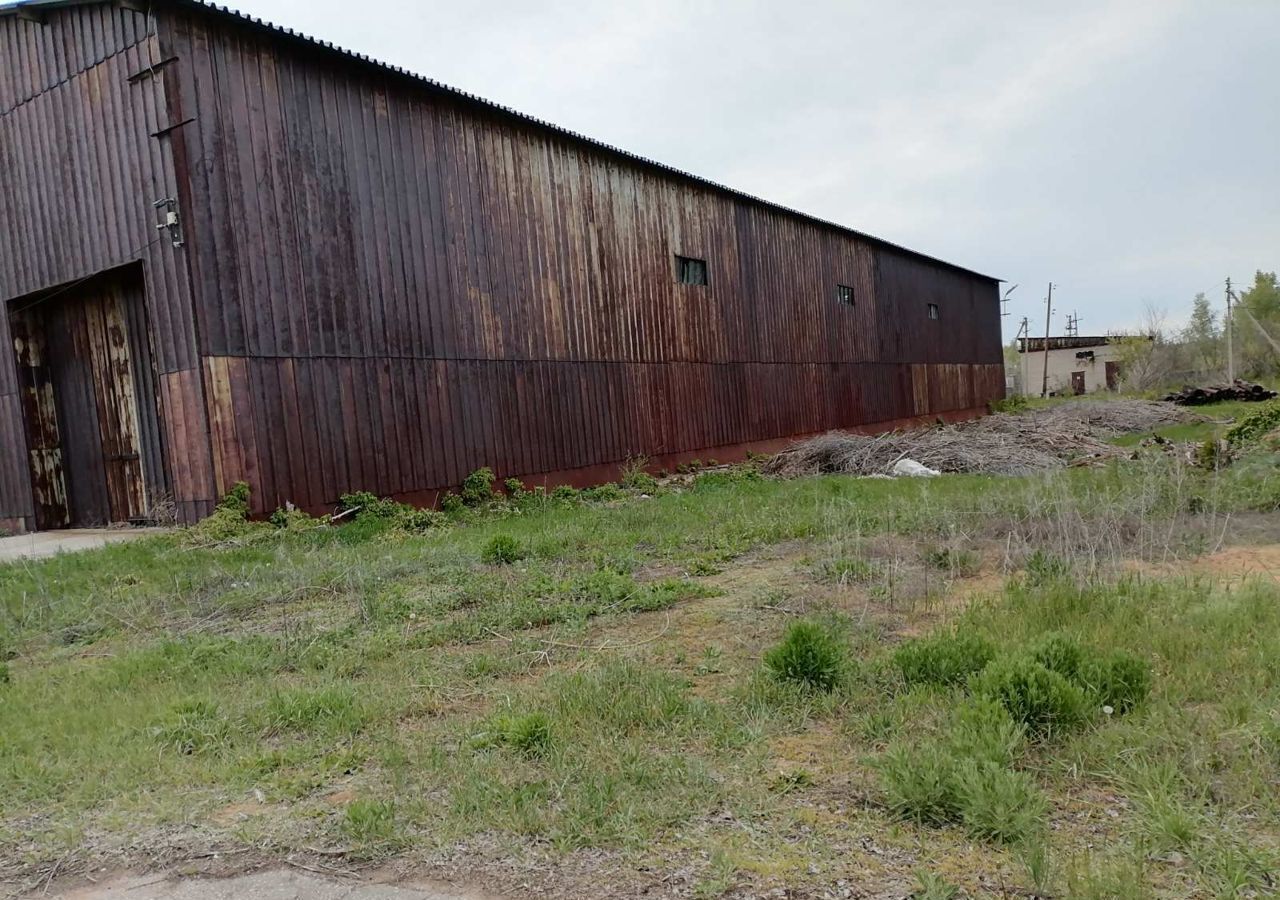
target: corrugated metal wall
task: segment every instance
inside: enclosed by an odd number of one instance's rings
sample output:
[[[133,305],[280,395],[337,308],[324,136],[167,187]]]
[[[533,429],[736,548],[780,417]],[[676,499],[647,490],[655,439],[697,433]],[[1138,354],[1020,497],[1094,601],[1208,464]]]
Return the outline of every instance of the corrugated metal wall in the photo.
[[[373,66],[251,27],[215,11],[162,4],[158,26],[140,14],[104,4],[51,12],[45,25],[0,16],[0,168],[13,173],[0,188],[12,250],[0,263],[0,298],[24,297],[136,259],[142,261],[154,338],[165,452],[181,516],[192,519],[235,480],[251,481],[260,511],[288,501],[321,508],[351,489],[424,498],[486,464],[505,476],[596,470],[637,454],[661,456],[745,445],[810,432],[976,408],[1003,391],[995,282],[699,183]],[[11,341],[0,318],[0,518],[31,515]],[[176,196],[188,245],[176,250],[155,229],[154,200]],[[709,286],[677,284],[675,254],[708,260]],[[837,283],[855,288],[853,307],[836,303]],[[929,302],[941,306],[940,322],[925,317]]]
[[[214,490],[208,472],[209,448],[198,368],[191,290],[184,254],[156,231],[153,201],[173,194],[177,181],[165,131],[172,124],[162,79],[146,74],[147,68],[163,58],[155,30],[145,15],[104,3],[49,13],[45,24],[10,16],[0,17],[0,195],[0,222],[5,238],[0,264],[0,297],[10,309],[35,302],[60,285],[73,295],[77,280],[136,261],[142,263],[162,398],[161,413],[166,445],[180,447],[183,462],[169,482],[181,515],[191,518],[207,510]],[[0,520],[19,518],[30,528],[32,508],[17,375],[7,315],[0,315],[0,473]]]
[[[354,488],[401,495],[454,485],[479,464],[521,476],[598,466],[638,454],[657,456],[980,406],[1003,392],[996,283],[881,246],[644,166],[378,70],[197,13],[179,19],[172,38],[183,116],[196,119],[182,134],[192,166],[192,251],[218,485],[245,478],[256,486],[263,510],[286,501],[321,507]],[[707,259],[711,285],[698,288],[675,283],[674,254]],[[838,282],[856,287],[853,309],[835,302]],[[926,302],[939,303],[943,320],[927,320]]]

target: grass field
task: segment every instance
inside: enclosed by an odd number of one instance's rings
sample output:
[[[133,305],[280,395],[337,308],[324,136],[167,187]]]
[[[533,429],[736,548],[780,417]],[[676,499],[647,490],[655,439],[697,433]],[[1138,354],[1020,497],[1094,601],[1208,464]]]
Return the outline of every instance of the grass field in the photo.
[[[1216,473],[1189,468],[1165,456],[1017,479],[968,476],[898,481],[829,477],[773,482],[747,469],[710,471],[678,489],[648,485],[455,509],[440,527],[369,515],[339,529],[288,516],[278,526],[227,521],[100,551],[0,568],[0,876],[17,893],[62,875],[139,863],[237,866],[282,857],[324,870],[382,863],[467,874],[482,884],[566,896],[718,896],[785,888],[795,896],[1249,897],[1274,895],[1280,849],[1280,586],[1271,572],[1280,570],[1280,462],[1263,452]]]

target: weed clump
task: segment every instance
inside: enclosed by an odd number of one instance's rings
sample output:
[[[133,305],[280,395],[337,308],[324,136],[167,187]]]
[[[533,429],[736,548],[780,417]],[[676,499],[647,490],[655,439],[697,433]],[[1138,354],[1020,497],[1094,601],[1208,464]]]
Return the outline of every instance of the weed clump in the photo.
[[[893,660],[908,685],[922,684],[938,686],[946,686],[963,683],[971,676],[986,667],[995,658],[995,649],[989,642],[979,636],[962,632],[953,632],[907,642],[895,651]]]
[[[213,513],[189,529],[189,536],[196,543],[203,544],[207,543],[218,544],[244,537],[259,529],[249,519],[251,492],[249,485],[244,482],[237,482],[217,505]]]
[[[943,743],[953,757],[1007,767],[1015,762],[1025,743],[1026,727],[1015,721],[1004,707],[990,698],[969,698],[954,711]]]
[[[887,806],[899,817],[918,824],[943,825],[957,821],[959,816],[959,803],[955,778],[955,759],[940,748],[934,747],[923,748],[897,743],[884,754],[879,765],[885,788]]]
[[[1058,672],[1052,671],[1030,657],[1018,655],[996,660],[970,679],[970,688],[976,696],[994,700],[1004,707],[1015,721],[1025,726],[1030,734],[1041,737],[1076,727],[1087,718],[1088,702],[1082,689]]]
[[[476,740],[477,746],[484,748],[493,747],[507,747],[527,757],[543,757],[552,746],[553,740],[551,720],[544,712],[534,712],[525,714],[505,714],[492,719],[487,728]]]
[[[1014,844],[1026,841],[1042,829],[1046,820],[1048,805],[1044,796],[1028,774],[985,761],[969,759],[962,762],[957,766],[955,783],[961,820],[969,833],[977,838],[1004,844]]]
[[[1032,659],[1052,672],[1059,674],[1071,681],[1078,683],[1081,669],[1089,655],[1080,644],[1068,636],[1057,632],[1044,635],[1031,647],[1030,654]]]
[[[796,621],[789,626],[782,641],[765,654],[764,663],[767,671],[777,680],[797,683],[811,689],[827,692],[833,690],[843,676],[847,663],[847,651],[844,641],[831,625],[815,621]]]
[[[416,507],[386,498],[381,498],[370,492],[362,491],[345,494],[340,498],[340,508],[342,512],[354,513],[355,521],[364,523],[373,522],[386,523],[403,531],[421,533],[443,526],[448,518],[440,511]]]
[[[492,537],[482,548],[481,557],[484,562],[493,565],[508,565],[525,558],[526,551],[517,539],[508,534],[499,534]]]
[[[265,712],[268,732],[275,733],[291,731],[312,733],[319,732],[346,734],[354,734],[362,728],[366,720],[366,713],[359,703],[354,690],[345,686],[331,686],[314,690],[298,689],[277,693],[268,703]]]
[[[392,843],[396,836],[395,807],[387,801],[364,799],[356,799],[348,805],[342,817],[340,829],[345,836],[357,844],[385,844]]]
[[[495,477],[491,468],[483,467],[468,474],[460,487],[459,494],[462,502],[467,506],[476,507],[494,500],[493,485]]]
[[[654,493],[658,487],[657,479],[646,471],[648,460],[644,457],[629,457],[621,467],[620,476],[620,483],[626,489],[640,493]]]
[[[151,730],[160,746],[183,755],[195,755],[224,746],[230,741],[233,729],[216,704],[206,699],[199,698],[180,701],[171,709],[163,722]]]

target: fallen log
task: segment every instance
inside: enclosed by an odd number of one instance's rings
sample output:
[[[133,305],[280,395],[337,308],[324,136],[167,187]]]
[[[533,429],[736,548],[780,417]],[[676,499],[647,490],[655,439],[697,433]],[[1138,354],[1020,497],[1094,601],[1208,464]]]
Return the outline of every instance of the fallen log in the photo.
[[[1232,381],[1202,386],[1187,386],[1180,390],[1169,393],[1162,399],[1179,405],[1194,406],[1233,400],[1255,402],[1265,401],[1277,397],[1277,392],[1266,388],[1262,385],[1239,379]]]

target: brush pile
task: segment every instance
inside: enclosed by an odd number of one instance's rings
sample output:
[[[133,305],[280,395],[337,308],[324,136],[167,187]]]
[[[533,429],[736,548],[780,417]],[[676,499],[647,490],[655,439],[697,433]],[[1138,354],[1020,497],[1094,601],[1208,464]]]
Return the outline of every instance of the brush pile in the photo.
[[[867,475],[888,475],[897,461],[909,458],[940,472],[1019,475],[1071,465],[1088,465],[1129,456],[1133,451],[1105,442],[1118,435],[1144,432],[1182,422],[1205,421],[1203,417],[1161,401],[1116,400],[1108,401],[1070,401],[1021,413],[1000,413],[962,424],[869,436],[836,431],[801,442],[774,456],[762,468],[766,474],[788,477],[828,473]]]
[[[1203,386],[1188,386],[1167,395],[1164,400],[1181,405],[1190,406],[1202,405],[1224,401],[1244,401],[1259,402],[1275,398],[1277,393],[1258,384],[1239,379],[1233,381]]]

